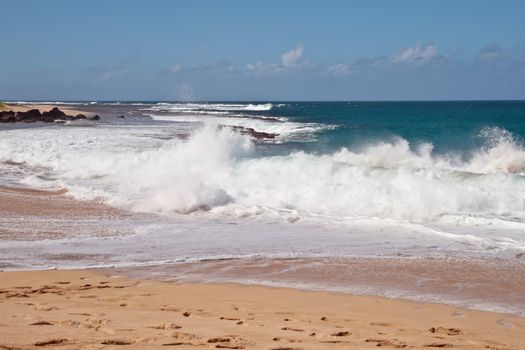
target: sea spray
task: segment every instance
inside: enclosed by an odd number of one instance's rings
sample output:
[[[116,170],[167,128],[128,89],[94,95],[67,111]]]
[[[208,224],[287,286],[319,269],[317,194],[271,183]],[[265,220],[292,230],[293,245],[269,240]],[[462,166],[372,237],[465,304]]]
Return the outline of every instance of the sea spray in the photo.
[[[523,222],[525,218],[525,180],[523,172],[524,149],[521,144],[500,129],[484,130],[492,136],[482,147],[464,158],[445,154],[434,155],[432,145],[426,142],[414,148],[403,137],[391,142],[379,142],[355,150],[346,148],[327,154],[293,151],[287,155],[261,156],[256,152],[253,141],[229,128],[209,123],[194,132],[187,140],[175,138],[169,140],[147,137],[152,130],[78,129],[38,129],[26,130],[24,139],[19,138],[19,131],[4,131],[0,143],[0,160],[22,163],[34,169],[34,174],[23,179],[26,183],[67,187],[72,195],[82,199],[98,198],[112,205],[136,211],[154,213],[188,213],[197,212],[214,217],[256,217],[287,220],[314,219],[329,222],[360,218],[374,218],[426,224],[448,222]]]

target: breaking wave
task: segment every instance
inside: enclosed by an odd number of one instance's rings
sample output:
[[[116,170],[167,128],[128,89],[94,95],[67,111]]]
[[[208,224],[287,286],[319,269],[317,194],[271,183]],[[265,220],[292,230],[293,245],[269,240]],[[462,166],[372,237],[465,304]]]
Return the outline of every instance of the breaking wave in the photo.
[[[484,140],[483,147],[467,155],[434,154],[432,144],[424,144],[414,147],[405,139],[372,144],[358,150],[343,148],[331,154],[296,152],[279,156],[259,156],[250,138],[208,123],[187,140],[173,139],[166,141],[134,135],[124,129],[61,129],[59,138],[54,130],[42,128],[27,130],[24,140],[14,131],[4,131],[0,144],[0,161],[32,167],[36,173],[25,177],[24,182],[30,184],[67,187],[74,196],[85,199],[100,198],[112,205],[141,212],[162,213],[181,213],[204,212],[208,215],[227,217],[275,217],[293,220],[313,218],[327,222],[359,218],[384,219],[418,223],[467,222],[481,223],[496,220],[511,224],[525,222],[525,148],[507,130],[496,128],[484,128],[480,135]],[[143,135],[153,131],[143,130]]]
[[[160,111],[185,112],[205,113],[214,112],[225,112],[248,111],[269,111],[275,106],[271,103],[259,104],[240,104],[234,103],[230,104],[220,103],[172,103],[174,104],[166,103],[159,103],[147,109],[147,110]],[[281,103],[278,107],[282,107]]]

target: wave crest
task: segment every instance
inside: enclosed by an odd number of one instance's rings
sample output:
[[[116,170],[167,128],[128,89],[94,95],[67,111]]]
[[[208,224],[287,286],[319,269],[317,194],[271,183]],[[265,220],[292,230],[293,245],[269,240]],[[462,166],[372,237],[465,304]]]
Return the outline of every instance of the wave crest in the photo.
[[[453,155],[434,155],[431,143],[413,147],[401,137],[395,142],[370,145],[360,150],[343,149],[331,154],[296,152],[280,156],[259,156],[249,138],[227,129],[207,124],[186,141],[177,139],[166,141],[133,137],[127,129],[119,133],[115,129],[81,130],[60,130],[61,136],[56,138],[56,131],[43,129],[25,130],[26,136],[23,140],[16,131],[5,132],[0,143],[0,161],[21,162],[34,168],[36,175],[25,178],[27,183],[67,186],[72,194],[80,198],[101,198],[114,205],[139,211],[167,213],[172,212],[187,213],[206,209],[210,215],[242,217],[281,217],[292,220],[314,218],[330,222],[367,217],[425,223],[465,220],[494,218],[505,221],[525,222],[525,151],[518,141],[499,129],[485,130],[489,141],[465,160]],[[42,177],[42,170],[43,166],[51,176]]]

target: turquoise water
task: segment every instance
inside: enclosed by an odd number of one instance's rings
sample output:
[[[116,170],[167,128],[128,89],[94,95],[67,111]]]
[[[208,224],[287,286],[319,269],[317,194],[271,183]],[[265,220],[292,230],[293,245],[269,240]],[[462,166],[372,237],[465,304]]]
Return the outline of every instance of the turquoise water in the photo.
[[[299,148],[304,147],[310,150],[317,149],[325,151],[333,151],[343,147],[358,147],[368,144],[382,141],[391,142],[400,137],[407,140],[413,145],[429,141],[434,147],[434,151],[439,153],[472,151],[487,144],[487,139],[481,131],[488,127],[495,127],[506,130],[520,143],[525,137],[525,101],[447,101],[445,102],[290,102],[285,102],[265,113],[266,115],[287,117],[295,121],[338,125],[335,129],[317,133],[318,142],[313,145],[295,145]]]

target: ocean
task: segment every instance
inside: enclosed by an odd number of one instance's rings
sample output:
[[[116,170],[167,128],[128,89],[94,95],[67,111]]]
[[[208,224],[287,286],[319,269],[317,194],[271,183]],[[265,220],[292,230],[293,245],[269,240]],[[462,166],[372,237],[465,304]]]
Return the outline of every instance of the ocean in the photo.
[[[302,259],[381,258],[449,257],[478,259],[491,258],[519,261],[525,257],[525,101],[357,102],[95,102],[51,102],[100,114],[103,119],[91,125],[56,125],[0,126],[0,177],[2,184],[53,189],[64,188],[76,199],[98,201],[137,214],[129,220],[98,223],[107,230],[119,233],[93,238],[91,224],[67,237],[36,240],[13,239],[0,241],[0,259],[13,268],[88,267],[123,267],[164,265],[225,259]],[[3,223],[4,231],[21,224],[16,221]],[[77,255],[75,259],[63,259],[63,252]]]

